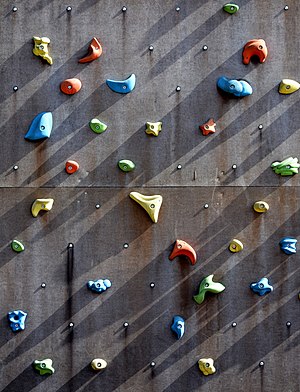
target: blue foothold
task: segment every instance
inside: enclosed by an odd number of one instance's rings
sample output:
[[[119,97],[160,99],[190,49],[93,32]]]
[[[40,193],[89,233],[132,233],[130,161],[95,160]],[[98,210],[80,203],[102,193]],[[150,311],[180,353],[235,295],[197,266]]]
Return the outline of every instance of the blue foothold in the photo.
[[[256,282],[252,283],[250,286],[251,290],[261,296],[273,291],[273,286],[270,285],[268,280],[267,278],[263,278]]]
[[[173,321],[173,325],[172,323],[171,330],[177,335],[177,339],[181,339],[184,334],[185,330],[185,324],[184,319],[180,316],[176,315],[178,316],[174,316]]]
[[[100,280],[92,281],[93,280],[88,281],[87,285],[89,289],[98,293],[100,293],[107,290],[107,289],[111,287],[111,281],[107,279],[98,279]]]
[[[292,237],[283,237],[279,243],[281,250],[288,255],[295,254],[296,254],[297,248],[296,250],[297,239],[296,239]]]
[[[136,82],[136,78],[135,74],[131,74],[126,80],[114,80],[108,79],[107,78],[106,83],[111,90],[118,93],[125,94],[130,93],[135,87]]]
[[[27,315],[27,313],[22,311],[23,310],[15,310],[8,313],[8,321],[9,319],[11,329],[15,332],[17,331],[24,330],[25,328],[25,322]]]
[[[53,122],[53,117],[51,112],[42,112],[36,116],[32,122],[28,131],[25,136],[25,139],[33,141],[41,140],[42,139],[49,138],[52,130]]]
[[[239,97],[244,97],[252,94],[253,91],[251,86],[247,81],[240,79],[241,80],[229,79],[224,76],[221,76],[217,81],[217,87],[224,91],[225,92],[233,95]]]

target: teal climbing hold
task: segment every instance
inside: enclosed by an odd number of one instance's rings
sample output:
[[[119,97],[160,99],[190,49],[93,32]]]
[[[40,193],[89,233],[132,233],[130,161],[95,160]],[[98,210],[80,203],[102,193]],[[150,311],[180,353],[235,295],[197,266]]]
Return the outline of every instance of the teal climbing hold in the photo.
[[[131,74],[126,80],[114,80],[108,79],[107,78],[106,83],[111,90],[118,93],[125,94],[130,93],[135,87],[136,82],[136,78],[135,74]]]
[[[33,141],[41,140],[47,138],[49,138],[52,130],[53,122],[53,117],[51,112],[42,112],[36,116],[32,122],[28,131],[25,136],[25,139]]]
[[[14,251],[19,253],[20,252],[24,251],[25,249],[25,248],[21,241],[14,239],[11,243],[11,247]]]
[[[135,167],[135,163],[133,161],[125,159],[118,161],[118,165],[121,170],[125,172],[131,172]]]
[[[96,119],[92,119],[89,124],[91,129],[96,133],[100,134],[101,133],[102,133],[107,129],[107,125],[103,123],[99,120],[95,118]]]

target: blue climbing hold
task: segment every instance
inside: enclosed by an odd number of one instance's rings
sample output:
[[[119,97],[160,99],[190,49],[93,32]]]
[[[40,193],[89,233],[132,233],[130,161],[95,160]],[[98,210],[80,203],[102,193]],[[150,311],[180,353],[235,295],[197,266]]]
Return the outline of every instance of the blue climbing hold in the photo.
[[[246,81],[241,79],[237,80],[233,79],[229,79],[224,76],[221,76],[217,81],[217,87],[224,91],[225,92],[233,95],[237,97],[244,97],[252,94],[253,91],[251,85]]]
[[[42,112],[36,116],[32,122],[28,131],[25,136],[25,140],[26,139],[33,141],[49,138],[52,130],[53,122],[53,117],[51,112]]]
[[[107,290],[107,289],[111,287],[111,281],[107,279],[98,279],[100,280],[92,281],[93,280],[88,281],[87,285],[90,290],[100,293]]]
[[[263,278],[256,282],[252,283],[250,286],[251,290],[261,296],[273,291],[273,286],[270,285],[268,280],[267,278]]]
[[[106,83],[111,90],[118,93],[125,94],[130,93],[135,87],[136,82],[136,78],[135,74],[131,74],[126,80],[119,80],[121,81],[108,79],[107,78]]]
[[[24,330],[25,328],[25,322],[27,315],[27,313],[22,311],[23,310],[15,310],[8,313],[8,321],[9,319],[11,329],[15,332],[17,331]]]
[[[185,330],[185,325],[184,320],[181,316],[176,315],[173,319],[173,323],[171,326],[171,330],[177,335],[177,339],[181,339],[184,334]]]
[[[288,255],[295,254],[296,254],[297,248],[296,250],[297,239],[296,239],[292,237],[283,237],[279,243],[281,250]]]

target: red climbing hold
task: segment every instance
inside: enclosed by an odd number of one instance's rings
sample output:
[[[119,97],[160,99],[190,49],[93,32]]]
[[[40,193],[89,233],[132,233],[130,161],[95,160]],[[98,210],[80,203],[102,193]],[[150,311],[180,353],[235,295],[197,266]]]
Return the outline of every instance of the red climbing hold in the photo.
[[[262,39],[255,39],[248,41],[244,47],[243,54],[242,53],[243,59],[243,63],[247,65],[250,61],[253,56],[257,56],[259,59],[260,63],[264,63],[266,59],[268,54],[268,50],[266,44],[266,42]]]
[[[72,174],[76,172],[79,168],[79,164],[75,161],[71,160],[68,160],[65,167],[66,171],[68,174]]]
[[[102,48],[100,42],[94,37],[91,42],[88,49],[88,54],[84,57],[79,60],[79,63],[86,63],[91,62],[100,57],[102,53]]]
[[[173,260],[175,257],[183,255],[189,258],[190,261],[193,266],[195,264],[197,260],[197,256],[195,251],[191,245],[190,245],[186,242],[182,240],[176,240],[176,242],[172,251],[172,252],[169,257],[170,260]]]
[[[202,132],[204,136],[206,136],[212,133],[215,133],[216,131],[216,124],[214,120],[214,119],[211,118],[205,123],[199,126],[199,127]]]
[[[61,91],[66,94],[68,95],[72,95],[78,92],[81,88],[82,84],[80,80],[76,78],[71,78],[73,79],[67,79],[62,82],[60,86]]]

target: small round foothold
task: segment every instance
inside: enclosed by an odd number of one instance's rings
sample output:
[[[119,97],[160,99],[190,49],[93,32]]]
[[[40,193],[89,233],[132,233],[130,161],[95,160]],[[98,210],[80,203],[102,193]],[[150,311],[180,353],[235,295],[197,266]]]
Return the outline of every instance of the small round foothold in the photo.
[[[181,170],[182,169],[182,165],[180,163],[177,167],[178,170]]]
[[[260,367],[263,367],[265,365],[264,361],[260,361],[259,364]]]
[[[181,87],[179,86],[177,86],[176,89],[177,92],[181,91]]]
[[[127,7],[125,6],[122,7],[122,12],[126,12],[127,11]]]
[[[17,12],[18,9],[15,5],[12,9],[13,12]]]
[[[180,6],[176,7],[176,12],[179,12],[180,11],[180,7],[178,7]]]
[[[151,282],[150,285],[151,288],[154,288],[155,287],[155,283],[153,282]]]
[[[263,124],[259,124],[258,127],[259,130],[262,130],[263,128]]]
[[[128,322],[124,322],[123,325],[124,328],[128,328],[129,324]]]
[[[69,328],[73,328],[74,327],[74,323],[72,322],[69,323]]]
[[[13,89],[15,92],[18,91],[18,86],[14,86]]]
[[[18,165],[14,165],[13,168],[13,170],[18,170],[19,166]]]
[[[72,11],[72,7],[71,6],[67,6],[66,9],[67,12],[71,12]]]
[[[208,46],[206,45],[204,45],[203,48],[204,51],[207,51],[208,50]]]
[[[286,325],[288,328],[291,327],[291,323],[292,322],[288,321],[287,320]]]
[[[69,243],[68,246],[68,248],[73,248],[73,243]]]
[[[233,163],[232,168],[234,171],[237,167],[237,165],[235,164],[234,165]]]
[[[100,207],[100,204],[96,204],[95,207],[97,209],[101,208]]]
[[[206,203],[204,206],[205,209],[209,208],[209,204]]]
[[[44,281],[42,284],[41,282],[41,287],[44,288],[46,287],[46,283]]]
[[[236,327],[237,325],[236,321],[235,323],[234,321],[232,324],[232,327]]]
[[[153,360],[150,364],[150,367],[153,367],[151,368],[155,367],[156,364]]]
[[[286,12],[289,8],[289,6],[287,5],[285,5],[284,9]]]
[[[154,46],[152,45],[149,46],[149,51],[153,51],[154,50]]]
[[[130,246],[129,245],[128,243],[124,243],[123,246],[124,249],[126,249]]]

